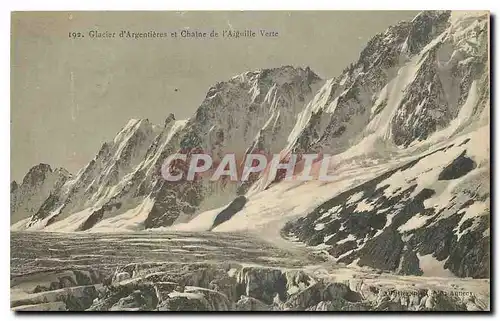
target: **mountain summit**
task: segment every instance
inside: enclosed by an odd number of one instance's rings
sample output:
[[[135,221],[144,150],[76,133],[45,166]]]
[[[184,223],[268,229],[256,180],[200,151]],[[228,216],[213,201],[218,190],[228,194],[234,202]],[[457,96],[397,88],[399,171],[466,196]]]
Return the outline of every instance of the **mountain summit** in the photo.
[[[160,127],[146,120],[131,120],[111,141],[104,143],[94,158],[74,176],[44,164],[33,167],[20,184],[11,183],[11,229],[57,231],[134,231],[153,228],[165,228],[182,230],[251,231],[276,240],[281,236],[304,243],[342,263],[370,267],[404,274],[429,275],[434,273],[464,277],[487,277],[489,273],[489,223],[490,199],[489,98],[488,15],[484,13],[458,13],[446,11],[424,11],[410,21],[401,22],[372,38],[355,61],[334,78],[322,80],[311,69],[288,66],[244,72],[211,87],[193,116],[186,120],[177,120],[171,113]],[[191,157],[192,150],[202,150],[220,158],[229,153],[243,155],[258,151],[268,154],[321,153],[330,160],[329,173],[337,178],[332,182],[280,182],[263,174],[242,185],[204,180],[168,182],[161,177],[162,164],[168,156],[179,152]]]

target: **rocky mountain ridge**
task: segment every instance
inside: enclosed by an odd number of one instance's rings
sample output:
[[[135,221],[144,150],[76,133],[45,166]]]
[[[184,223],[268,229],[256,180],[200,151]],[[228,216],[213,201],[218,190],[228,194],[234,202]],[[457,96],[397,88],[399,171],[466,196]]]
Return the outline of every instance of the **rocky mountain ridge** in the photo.
[[[421,12],[412,21],[399,23],[371,39],[357,60],[337,77],[324,81],[308,68],[283,67],[244,73],[211,87],[194,116],[187,120],[176,120],[173,115],[168,116],[162,128],[144,120],[131,120],[111,142],[105,143],[94,159],[74,177],[46,180],[40,175],[42,183],[11,184],[13,207],[11,222],[13,230],[82,231],[132,231],[154,228],[177,228],[222,231],[267,229],[269,225],[288,238],[303,242],[346,264],[360,264],[404,274],[426,274],[423,262],[441,262],[444,269],[458,276],[487,277],[489,273],[489,139],[489,100],[488,15],[484,13],[452,13],[448,11]],[[277,183],[273,177],[254,177],[247,186],[200,180],[173,184],[166,182],[160,174],[162,164],[167,156],[180,151],[189,154],[193,149],[208,151],[216,158],[230,152],[243,155],[257,150],[280,154],[318,152],[330,155],[330,172],[339,176],[336,182]],[[240,193],[246,200],[235,211],[229,205]],[[277,193],[289,196],[282,200]]]
[[[222,158],[226,152],[241,155],[257,146],[263,151],[271,153],[280,151],[286,139],[285,133],[291,129],[296,115],[321,79],[308,68],[283,67],[244,73],[210,88],[204,100],[193,117],[187,120],[176,121],[173,115],[168,116],[162,129],[147,120],[131,120],[117,135],[113,141],[104,143],[94,159],[61,187],[50,194],[30,217],[12,220],[15,229],[33,229],[81,231],[99,227],[113,229],[114,218],[141,215],[140,221],[128,227],[132,230],[173,225],[177,220],[188,219],[201,209],[221,205],[235,197],[236,186],[226,186],[220,183],[186,181],[178,184],[170,184],[161,177],[161,167],[166,157],[179,151],[190,155],[192,150],[210,151],[214,158]]]

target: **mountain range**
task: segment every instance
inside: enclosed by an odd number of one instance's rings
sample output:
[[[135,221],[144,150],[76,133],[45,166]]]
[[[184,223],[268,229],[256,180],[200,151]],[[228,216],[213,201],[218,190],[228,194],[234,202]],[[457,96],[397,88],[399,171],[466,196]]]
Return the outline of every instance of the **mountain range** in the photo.
[[[92,160],[76,174],[42,163],[31,168],[21,183],[11,182],[11,230],[114,232],[177,230],[256,233],[275,242],[300,242],[338,262],[411,275],[449,275],[478,278],[489,278],[490,244],[490,141],[489,17],[487,13],[458,13],[446,11],[423,11],[411,21],[404,21],[371,38],[355,61],[334,78],[322,79],[309,68],[288,66],[245,72],[211,87],[193,116],[186,120],[177,120],[172,113],[158,125],[147,119],[131,119],[112,140],[105,142]],[[171,154],[181,152],[191,156],[194,150],[208,151],[216,160],[228,153],[243,155],[257,151],[286,157],[291,153],[322,153],[330,159],[329,174],[335,176],[335,181],[285,181],[257,174],[244,184],[222,181],[197,180],[172,183],[162,179],[161,170],[164,160]]]

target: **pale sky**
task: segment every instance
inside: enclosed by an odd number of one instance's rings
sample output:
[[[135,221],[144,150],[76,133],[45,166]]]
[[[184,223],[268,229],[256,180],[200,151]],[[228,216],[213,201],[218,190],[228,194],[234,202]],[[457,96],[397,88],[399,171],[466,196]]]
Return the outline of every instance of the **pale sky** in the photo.
[[[161,125],[170,112],[174,113],[177,119],[185,119],[192,115],[204,98],[209,87],[242,72],[285,65],[309,67],[324,79],[335,77],[350,63],[356,61],[362,48],[371,37],[399,21],[412,19],[416,11],[327,11],[289,12],[272,12],[19,12],[12,13],[11,81],[11,178],[20,181],[30,167],[42,162],[49,164],[54,168],[62,166],[74,174],[93,158],[104,141],[112,140],[117,132],[132,118],[146,118]],[[122,30],[170,32],[184,28],[207,30],[245,29],[277,31],[280,35],[274,38],[234,39],[120,39],[117,34]],[[117,39],[90,39],[90,30],[116,32]],[[82,39],[69,39],[69,32],[81,32],[86,37]]]

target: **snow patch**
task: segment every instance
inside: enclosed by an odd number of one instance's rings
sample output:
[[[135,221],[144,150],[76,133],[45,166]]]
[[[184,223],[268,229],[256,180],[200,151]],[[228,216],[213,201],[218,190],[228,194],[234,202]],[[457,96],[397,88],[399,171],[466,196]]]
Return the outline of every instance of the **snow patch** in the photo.
[[[439,261],[435,258],[431,254],[422,256],[417,254],[419,261],[420,268],[423,272],[423,276],[428,277],[436,277],[451,278],[455,278],[455,275],[450,271],[444,268],[445,261]]]

